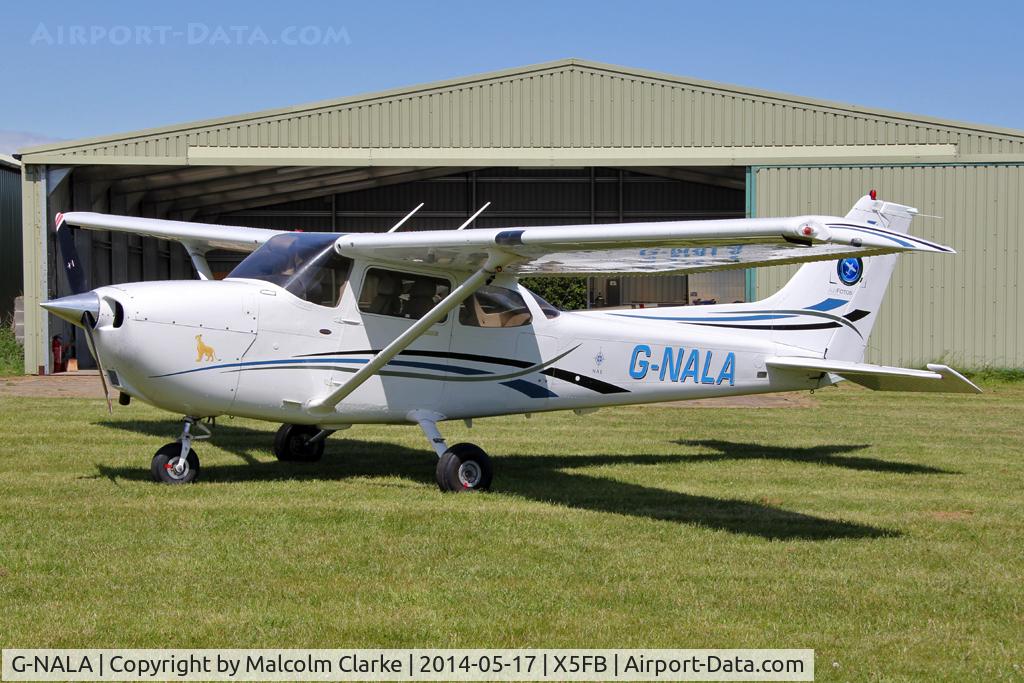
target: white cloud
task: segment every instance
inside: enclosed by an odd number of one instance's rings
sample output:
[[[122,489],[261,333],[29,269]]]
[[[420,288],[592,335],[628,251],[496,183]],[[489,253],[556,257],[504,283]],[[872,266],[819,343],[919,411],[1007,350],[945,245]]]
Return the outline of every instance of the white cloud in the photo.
[[[12,154],[26,148],[60,141],[62,139],[46,135],[32,132],[5,130],[0,129],[0,153],[7,154]]]

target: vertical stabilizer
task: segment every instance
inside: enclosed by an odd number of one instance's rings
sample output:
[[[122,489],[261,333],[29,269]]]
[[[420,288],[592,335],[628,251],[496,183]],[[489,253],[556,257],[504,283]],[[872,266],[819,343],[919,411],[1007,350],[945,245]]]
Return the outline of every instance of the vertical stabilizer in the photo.
[[[868,340],[899,255],[883,255],[862,258],[852,257],[836,261],[815,262],[803,265],[778,293],[759,303],[760,307],[799,312],[803,329],[790,328],[789,333],[772,336],[776,341],[820,353],[826,358],[857,362],[863,361]],[[875,199],[868,195],[859,200],[845,217],[853,221],[875,225],[898,233],[907,233],[917,210],[911,207]]]

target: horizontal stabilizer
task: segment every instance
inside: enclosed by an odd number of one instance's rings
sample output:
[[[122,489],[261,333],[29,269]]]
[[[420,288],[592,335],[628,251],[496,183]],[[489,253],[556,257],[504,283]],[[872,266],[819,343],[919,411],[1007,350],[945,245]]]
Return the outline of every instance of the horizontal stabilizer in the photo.
[[[830,373],[838,375],[844,379],[874,390],[883,391],[966,393],[981,393],[981,389],[953,369],[941,364],[927,364],[927,370],[919,370],[827,359],[799,357],[775,357],[766,360],[766,365],[773,369],[812,373]]]

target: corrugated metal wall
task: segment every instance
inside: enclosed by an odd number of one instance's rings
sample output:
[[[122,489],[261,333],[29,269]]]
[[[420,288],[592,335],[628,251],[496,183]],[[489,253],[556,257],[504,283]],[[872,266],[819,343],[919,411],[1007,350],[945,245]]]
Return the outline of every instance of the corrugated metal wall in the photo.
[[[618,67],[567,60],[557,63],[480,76],[278,111],[185,125],[169,129],[68,146],[61,154],[74,160],[86,157],[186,158],[189,147],[334,148],[684,147],[956,143],[960,155],[1024,152],[1024,142],[1019,135],[990,133],[951,123],[880,112]]]
[[[23,287],[22,254],[22,221],[21,206],[22,200],[21,175],[20,170],[15,170],[0,166],[0,324],[5,324],[13,312],[13,301],[21,292]]]
[[[806,213],[844,215],[858,198],[874,187],[882,198],[917,207],[921,213],[944,218],[917,217],[911,229],[914,234],[954,247],[959,253],[954,256],[917,255],[901,257],[870,343],[868,357],[872,362],[912,365],[943,359],[965,366],[1024,366],[1024,302],[1021,291],[1021,274],[1024,269],[1024,167],[1017,165],[785,168],[759,168],[755,173],[756,211],[757,216],[779,216]],[[794,267],[759,269],[757,284],[759,298],[768,295],[785,283]]]

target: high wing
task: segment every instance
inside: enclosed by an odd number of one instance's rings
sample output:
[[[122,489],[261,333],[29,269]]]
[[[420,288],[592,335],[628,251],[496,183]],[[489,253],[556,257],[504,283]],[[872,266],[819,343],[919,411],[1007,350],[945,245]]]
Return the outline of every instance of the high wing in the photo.
[[[835,259],[850,255],[863,256],[913,251],[955,254],[953,249],[867,223],[837,217],[807,216],[801,217],[535,227],[454,231],[428,231],[384,234],[350,233],[338,238],[337,251],[348,256],[466,271],[477,269],[486,259],[489,252],[500,251],[514,258],[505,270],[523,275],[656,274],[687,273]]]
[[[764,218],[511,228],[378,233],[350,233],[339,236],[336,247],[343,255],[466,272],[479,269],[493,251],[509,257],[506,270],[522,275],[657,274],[688,273],[836,259],[849,255],[864,256],[903,252],[956,253],[951,248],[865,222],[836,217],[808,216],[785,218]],[[126,232],[177,241],[184,245],[198,267],[205,266],[204,254],[212,248],[250,252],[282,231],[79,212],[63,214],[63,222],[85,228]]]
[[[216,249],[247,253],[255,250],[265,242],[282,231],[235,226],[208,224],[103,214],[88,212],[70,212],[65,214],[57,214],[55,219],[58,235],[65,224],[88,229],[130,233],[145,236],[176,241],[182,244],[189,255],[201,279],[211,279],[213,275],[206,259],[207,252]]]
[[[112,215],[88,212],[70,212],[58,215],[56,221],[59,228],[61,222],[86,229],[122,232],[176,241],[204,253],[212,249],[220,249],[239,252],[252,252],[269,239],[283,231],[254,228]]]

